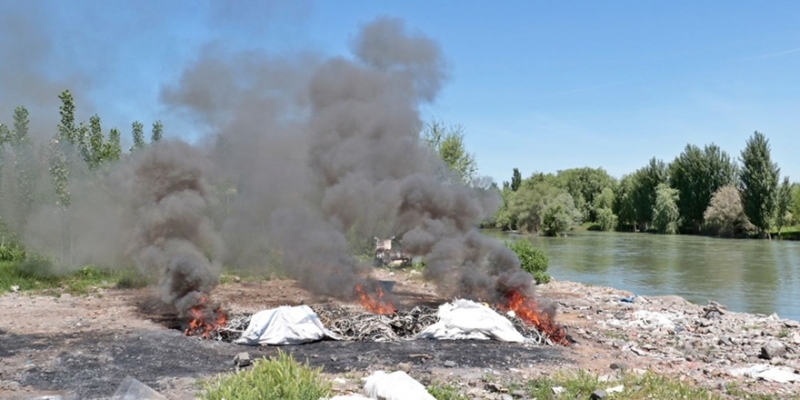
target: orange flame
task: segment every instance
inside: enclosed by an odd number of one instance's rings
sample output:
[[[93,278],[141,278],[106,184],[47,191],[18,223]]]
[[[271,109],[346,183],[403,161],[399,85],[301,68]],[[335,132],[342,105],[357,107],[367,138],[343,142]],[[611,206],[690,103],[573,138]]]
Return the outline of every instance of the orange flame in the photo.
[[[390,301],[384,299],[384,293],[380,286],[376,286],[374,296],[365,291],[361,284],[355,284],[355,290],[359,297],[360,304],[368,311],[375,314],[388,315],[395,314],[397,310]]]
[[[227,322],[228,317],[220,305],[215,308],[209,308],[207,298],[202,296],[198,304],[190,308],[187,313],[188,326],[183,333],[188,336],[199,335],[204,338],[209,339],[212,332],[224,326]]]
[[[566,336],[566,331],[554,321],[550,314],[540,311],[536,300],[526,297],[513,289],[505,294],[505,304],[498,308],[514,311],[516,316],[526,323],[534,325],[537,329],[545,334],[552,342],[566,346],[571,345]]]

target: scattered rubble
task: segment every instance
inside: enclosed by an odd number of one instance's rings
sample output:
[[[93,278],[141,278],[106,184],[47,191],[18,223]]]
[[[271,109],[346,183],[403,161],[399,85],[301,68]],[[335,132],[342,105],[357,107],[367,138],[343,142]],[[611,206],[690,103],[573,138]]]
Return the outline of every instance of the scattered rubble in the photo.
[[[705,382],[718,383],[724,376],[741,378],[754,393],[779,393],[783,390],[800,392],[800,380],[795,379],[800,368],[800,322],[781,318],[775,314],[769,316],[729,311],[725,305],[709,300],[706,305],[696,305],[676,296],[634,296],[630,293],[610,288],[590,286],[569,282],[554,281],[544,287],[545,295],[557,299],[559,306],[559,319],[577,339],[585,339],[584,345],[598,350],[594,357],[601,357],[600,351],[619,360],[607,365],[611,370],[627,370],[630,365],[692,381],[718,391]]]

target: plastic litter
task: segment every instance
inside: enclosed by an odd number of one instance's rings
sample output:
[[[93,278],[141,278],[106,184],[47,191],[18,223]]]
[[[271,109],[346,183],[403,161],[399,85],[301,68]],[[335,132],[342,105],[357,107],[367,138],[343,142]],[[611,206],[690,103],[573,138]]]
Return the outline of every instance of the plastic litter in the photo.
[[[141,382],[130,376],[127,376],[122,382],[110,400],[166,400],[166,398],[157,393],[157,392]]]
[[[767,364],[758,364],[748,367],[734,369],[729,371],[732,376],[741,376],[768,381],[780,383],[800,382],[800,375],[794,369],[783,366],[775,366]]]
[[[240,338],[233,343],[249,345],[284,345],[299,344],[317,341],[328,338],[338,340],[337,336],[324,327],[316,313],[309,307],[305,305],[299,306],[285,306],[261,311],[253,315],[247,328]]]
[[[470,300],[459,299],[450,303],[442,304],[439,308],[438,313],[439,321],[420,332],[417,337],[422,339],[461,340],[465,339],[484,340],[493,339],[505,342],[523,343],[526,339],[521,333],[517,331],[511,321],[487,306]]]
[[[364,383],[364,394],[369,397],[379,400],[436,400],[433,396],[429,394],[426,387],[402,371],[398,371],[388,374],[383,371],[376,371],[371,375],[363,379]]]

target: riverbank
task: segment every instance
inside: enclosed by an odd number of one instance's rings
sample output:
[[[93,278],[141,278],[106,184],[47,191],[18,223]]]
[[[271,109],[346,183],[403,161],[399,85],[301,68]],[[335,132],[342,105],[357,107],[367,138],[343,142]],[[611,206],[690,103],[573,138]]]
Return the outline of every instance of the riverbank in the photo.
[[[636,296],[632,293],[612,288],[556,280],[540,287],[541,296],[557,303],[559,311],[558,319],[579,343],[573,353],[579,366],[599,374],[609,374],[613,365],[653,372],[674,377],[678,380],[692,382],[724,395],[734,386],[752,393],[775,395],[779,398],[789,398],[800,394],[800,322],[773,315],[752,314],[728,311],[725,306],[711,302],[706,306],[697,305],[677,296]]]
[[[729,312],[719,305],[705,309],[676,296],[641,296],[611,288],[555,280],[537,288],[543,306],[555,306],[558,321],[578,343],[568,347],[515,345],[495,342],[477,343],[466,341],[431,343],[320,342],[316,344],[283,347],[301,361],[308,360],[312,366],[323,368],[338,394],[360,390],[360,378],[378,370],[403,370],[422,383],[473,399],[532,399],[540,383],[564,388],[563,399],[570,392],[569,384],[578,382],[586,388],[607,390],[626,386],[620,398],[641,398],[632,392],[651,384],[654,391],[671,386],[691,391],[700,386],[717,398],[741,398],[744,392],[776,399],[793,398],[800,390],[800,382],[769,382],[737,373],[740,369],[762,364],[793,379],[799,366],[800,323],[773,316]],[[234,370],[233,355],[246,350],[253,358],[275,355],[275,347],[248,347],[187,337],[169,326],[169,315],[152,307],[151,294],[145,289],[96,289],[85,295],[9,293],[0,297],[0,398],[30,398],[36,395],[80,393],[84,399],[111,393],[126,375],[132,375],[171,399],[191,399],[199,394],[199,381]],[[285,304],[308,304],[336,301],[311,295],[289,280],[251,281],[228,279],[212,293],[234,313],[246,313]],[[393,280],[403,306],[443,303],[447,300],[436,295],[434,286],[422,280],[418,272],[376,270],[375,278]]]

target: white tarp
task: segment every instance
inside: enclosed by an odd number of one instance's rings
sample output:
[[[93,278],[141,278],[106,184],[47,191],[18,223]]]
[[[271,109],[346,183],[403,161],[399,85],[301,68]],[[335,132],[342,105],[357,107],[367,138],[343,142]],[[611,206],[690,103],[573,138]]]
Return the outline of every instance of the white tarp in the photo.
[[[438,312],[439,321],[420,332],[417,336],[418,338],[448,340],[470,339],[483,340],[494,339],[499,341],[520,343],[525,342],[525,338],[517,331],[509,320],[486,305],[463,299],[459,299],[451,303],[447,303],[440,306]]]
[[[800,382],[800,375],[794,369],[783,366],[774,366],[767,364],[758,364],[749,367],[739,368],[731,370],[730,374],[734,376],[743,376],[751,378],[780,383],[796,382]]]
[[[363,379],[364,383],[364,394],[370,398],[381,400],[436,400],[427,390],[423,385],[402,371],[398,371],[388,374],[383,371],[376,371],[371,375]]]
[[[306,305],[299,306],[283,306],[273,309],[263,310],[253,315],[247,329],[235,343],[250,345],[285,345],[298,344],[316,341],[326,338],[339,339],[336,335],[325,328],[314,311]]]

